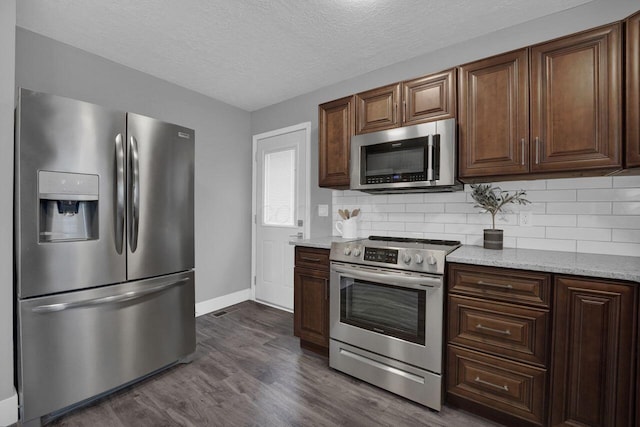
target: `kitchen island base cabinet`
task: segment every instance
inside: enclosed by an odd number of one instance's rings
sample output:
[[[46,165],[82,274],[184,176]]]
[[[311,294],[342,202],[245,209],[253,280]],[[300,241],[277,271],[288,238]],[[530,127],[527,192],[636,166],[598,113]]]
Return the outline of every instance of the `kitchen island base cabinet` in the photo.
[[[295,254],[294,283],[294,335],[299,337],[301,347],[323,355],[328,355],[329,349],[329,250],[296,246]]]
[[[635,331],[637,285],[556,275],[554,282],[555,293],[551,382],[551,425],[633,426],[633,408],[634,388],[633,378],[636,341],[634,337]]]

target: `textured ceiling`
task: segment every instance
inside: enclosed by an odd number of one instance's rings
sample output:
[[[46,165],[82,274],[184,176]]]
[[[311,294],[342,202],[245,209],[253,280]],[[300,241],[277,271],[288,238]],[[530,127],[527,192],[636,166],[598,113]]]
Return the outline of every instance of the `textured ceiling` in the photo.
[[[590,0],[239,0],[18,0],[17,5],[17,22],[19,26],[196,91],[248,111],[252,111],[445,46],[585,3]]]

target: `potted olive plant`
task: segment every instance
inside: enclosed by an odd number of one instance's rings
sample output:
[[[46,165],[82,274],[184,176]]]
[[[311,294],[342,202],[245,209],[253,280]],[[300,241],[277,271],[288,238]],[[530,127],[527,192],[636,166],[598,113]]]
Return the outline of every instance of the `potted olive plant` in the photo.
[[[502,191],[499,187],[493,187],[492,184],[471,184],[471,195],[476,204],[473,206],[483,209],[491,214],[492,218],[492,229],[484,229],[484,248],[489,249],[503,249],[503,230],[495,228],[495,218],[498,213],[502,211],[506,211],[506,205],[511,204],[516,204],[525,205],[531,202],[524,198],[526,194],[525,190],[520,190],[510,193],[506,191]]]

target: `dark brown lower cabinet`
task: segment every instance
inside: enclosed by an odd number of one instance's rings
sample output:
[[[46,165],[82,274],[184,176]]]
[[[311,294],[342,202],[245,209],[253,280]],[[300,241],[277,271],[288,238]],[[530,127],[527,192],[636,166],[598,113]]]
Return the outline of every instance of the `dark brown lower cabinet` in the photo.
[[[637,285],[594,279],[577,278],[568,276],[556,276],[554,282],[553,346],[551,379],[551,425],[629,426],[634,424],[634,391],[635,331]]]
[[[323,355],[328,355],[329,343],[329,266],[328,259],[329,251],[325,249],[298,247],[296,249],[296,265],[294,269],[294,334],[300,338],[300,346]]]

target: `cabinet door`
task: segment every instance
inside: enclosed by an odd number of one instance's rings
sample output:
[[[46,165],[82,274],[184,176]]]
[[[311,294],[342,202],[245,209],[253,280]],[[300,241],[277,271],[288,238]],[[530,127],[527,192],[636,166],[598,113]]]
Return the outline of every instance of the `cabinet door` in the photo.
[[[571,277],[557,276],[555,280],[555,296],[553,330],[552,387],[551,425],[627,426],[632,424],[633,410],[633,385],[630,373],[633,369],[635,337],[635,310],[636,286],[621,283]]]
[[[529,138],[528,115],[528,49],[523,49],[461,66],[459,70],[459,146],[460,150],[459,163],[459,175],[461,179],[492,176],[527,173],[529,160],[528,151]]]
[[[626,113],[626,123],[627,127],[626,144],[627,167],[640,167],[640,13],[638,13],[627,19],[626,24],[627,35],[626,40],[627,45],[626,60],[627,67],[626,72],[626,92],[627,96]]]
[[[403,82],[402,86],[403,108],[402,121],[404,125],[410,125],[455,117],[456,107],[455,74],[455,69],[450,70],[409,81]]]
[[[614,24],[531,47],[531,116],[532,158],[531,171],[566,171],[621,167],[621,91],[622,81],[621,24]]]
[[[394,84],[360,93],[356,95],[356,134],[362,134],[370,132],[398,127],[401,123],[398,114],[398,105],[400,94],[400,83]]]
[[[325,187],[343,189],[349,187],[350,181],[349,161],[350,157],[350,138],[353,134],[354,128],[354,118],[353,95],[323,104],[319,105],[319,187]]]
[[[328,285],[329,273],[324,271],[296,267],[294,270],[294,333],[299,336],[302,341],[306,341],[321,347],[328,349],[329,343],[329,290]]]

